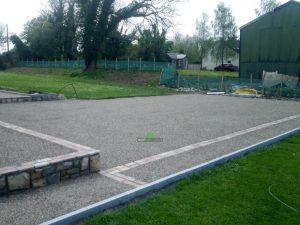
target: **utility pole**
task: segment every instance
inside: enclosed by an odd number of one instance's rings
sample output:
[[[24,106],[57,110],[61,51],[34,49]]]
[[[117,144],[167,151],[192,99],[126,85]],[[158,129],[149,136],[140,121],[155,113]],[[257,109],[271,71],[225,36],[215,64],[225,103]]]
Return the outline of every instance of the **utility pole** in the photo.
[[[7,36],[7,52],[9,52],[10,51],[9,46],[9,36],[8,25],[7,23],[6,28],[7,34],[6,32]]]

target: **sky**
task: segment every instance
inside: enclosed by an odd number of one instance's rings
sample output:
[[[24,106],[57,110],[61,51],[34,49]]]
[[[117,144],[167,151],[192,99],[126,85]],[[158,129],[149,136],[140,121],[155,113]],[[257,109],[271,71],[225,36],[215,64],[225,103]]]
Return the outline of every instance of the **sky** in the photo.
[[[31,19],[39,15],[39,13],[46,4],[47,0],[0,0],[1,5],[0,10],[0,23],[9,24],[9,32],[19,34],[23,31],[22,30],[24,24]],[[192,35],[195,31],[195,27],[196,19],[200,17],[203,12],[207,13],[212,21],[214,17],[214,10],[220,1],[221,0],[186,0],[185,2],[179,3],[177,7],[178,8],[175,25],[176,25],[172,32],[179,32],[185,35]],[[233,14],[236,18],[236,22],[239,27],[247,23],[256,18],[254,10],[259,6],[259,0],[250,0],[246,1],[240,0],[222,0],[226,5],[231,7]],[[281,0],[282,4],[288,1],[286,0]]]

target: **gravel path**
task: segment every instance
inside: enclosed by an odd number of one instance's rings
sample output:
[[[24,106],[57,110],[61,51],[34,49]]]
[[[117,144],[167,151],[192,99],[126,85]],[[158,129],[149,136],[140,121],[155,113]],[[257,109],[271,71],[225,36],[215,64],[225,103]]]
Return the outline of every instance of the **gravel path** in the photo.
[[[228,97],[196,95],[180,95],[174,96],[120,99],[96,101],[81,101],[73,100],[67,101],[12,104],[0,106],[0,121],[11,123],[26,128],[101,150],[102,169],[105,170],[134,161],[189,145],[235,132],[294,115],[300,114],[300,103],[259,99],[247,99]],[[0,198],[0,218],[0,224],[36,224],[99,201],[132,188],[97,174],[34,191],[22,192],[8,198]],[[148,164],[137,169],[126,171],[126,175],[134,177],[145,182],[149,182],[198,164],[202,162],[249,145],[300,126],[300,118],[291,121],[254,132],[171,158]],[[163,143],[138,143],[136,138],[143,138],[150,133],[159,138],[163,138]],[[9,139],[4,137],[4,142]]]

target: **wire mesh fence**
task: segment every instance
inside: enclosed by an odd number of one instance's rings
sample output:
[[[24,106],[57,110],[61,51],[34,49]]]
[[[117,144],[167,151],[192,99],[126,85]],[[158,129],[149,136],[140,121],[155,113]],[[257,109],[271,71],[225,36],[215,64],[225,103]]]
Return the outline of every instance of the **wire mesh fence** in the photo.
[[[180,76],[176,71],[176,67],[170,67],[164,69],[162,73],[160,84],[171,88],[184,89],[195,91],[216,92],[235,93],[237,89],[250,89],[254,90],[258,93],[265,96],[281,97],[294,98],[300,98],[300,83],[299,81],[296,88],[289,88],[283,81],[278,85],[272,87],[268,87],[263,80],[253,79],[252,78],[246,79],[230,77],[218,77],[192,76]]]
[[[130,60],[129,58],[126,60],[105,60],[107,59],[97,61],[97,68],[104,69],[116,70],[129,71],[147,71],[162,72],[163,68],[168,67],[171,63],[163,62],[157,62],[154,60],[153,62],[138,60]],[[27,60],[25,61],[20,61],[15,64],[19,67],[42,68],[66,68],[83,69],[85,68],[85,64],[84,60],[64,60],[60,61],[54,60],[55,61],[45,60],[40,61],[38,60]]]
[[[106,59],[97,61],[97,67],[103,69],[127,71],[149,71],[162,72],[161,75],[160,84],[172,88],[181,88],[197,91],[216,91],[228,93],[234,93],[237,89],[246,88],[252,89],[265,96],[296,98],[300,98],[300,81],[295,88],[291,88],[282,81],[277,85],[270,87],[264,83],[264,81],[260,79],[254,79],[251,77],[248,79],[243,78],[225,77],[227,76],[217,77],[200,76],[190,75],[181,76],[177,73],[176,66],[177,65],[164,62],[153,62],[138,60],[131,61],[129,58],[126,60],[106,60]],[[19,61],[16,66],[21,67],[46,68],[72,68],[83,69],[85,68],[85,64],[83,60],[48,61],[45,60],[41,61],[35,60],[27,61]]]

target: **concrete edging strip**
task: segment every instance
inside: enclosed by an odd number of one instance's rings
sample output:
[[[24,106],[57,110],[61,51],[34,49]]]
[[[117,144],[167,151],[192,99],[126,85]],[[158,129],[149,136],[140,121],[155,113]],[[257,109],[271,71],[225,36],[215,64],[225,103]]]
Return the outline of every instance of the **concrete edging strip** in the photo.
[[[183,179],[188,177],[193,174],[216,166],[251,152],[253,152],[258,149],[274,144],[290,137],[300,133],[300,126],[298,128],[258,143],[228,154],[207,162],[183,171],[179,172],[143,186],[137,188],[121,194],[115,196],[83,208],[48,221],[39,225],[62,225],[71,224],[87,218],[104,211],[118,206],[127,203],[135,198],[143,196],[153,191],[158,190],[167,186],[175,182]]]

